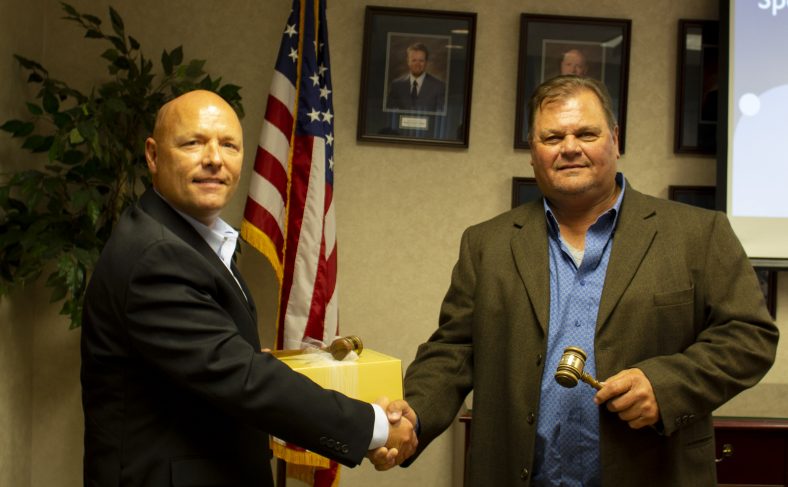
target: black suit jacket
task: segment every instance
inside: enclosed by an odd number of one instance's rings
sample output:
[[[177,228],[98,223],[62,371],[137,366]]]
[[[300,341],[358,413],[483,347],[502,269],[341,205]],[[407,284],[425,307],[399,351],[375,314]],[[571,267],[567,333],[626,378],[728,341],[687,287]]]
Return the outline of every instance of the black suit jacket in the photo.
[[[234,277],[192,226],[150,189],[119,221],[96,266],[86,294],[82,331],[82,379],[85,422],[84,483],[89,486],[272,486],[268,433],[350,466],[360,463],[368,449],[375,415],[369,405],[321,388],[268,354],[260,352],[255,309],[247,288],[244,295]]]
[[[432,75],[426,74],[421,87],[416,98],[412,98],[410,93],[412,88],[409,75],[404,76],[396,79],[391,83],[387,99],[387,108],[436,112],[444,110],[445,100],[445,83]]]

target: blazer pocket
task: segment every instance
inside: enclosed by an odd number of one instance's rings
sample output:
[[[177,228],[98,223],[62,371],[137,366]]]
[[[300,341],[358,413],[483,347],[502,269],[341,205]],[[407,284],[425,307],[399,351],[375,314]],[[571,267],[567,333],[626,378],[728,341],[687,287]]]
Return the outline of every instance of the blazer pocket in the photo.
[[[688,289],[677,291],[673,291],[665,293],[658,293],[654,294],[654,302],[655,306],[672,306],[692,303],[694,300],[694,286]]]
[[[225,463],[218,459],[212,458],[188,458],[188,459],[171,460],[171,467],[172,485],[175,487],[224,487],[237,486],[241,484],[235,473]]]

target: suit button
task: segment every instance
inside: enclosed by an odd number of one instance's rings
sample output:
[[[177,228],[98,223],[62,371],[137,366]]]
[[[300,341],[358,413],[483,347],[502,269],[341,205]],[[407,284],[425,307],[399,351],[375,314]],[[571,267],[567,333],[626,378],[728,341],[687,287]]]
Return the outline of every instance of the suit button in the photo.
[[[542,364],[543,356],[542,354],[538,354],[537,357],[536,362],[536,366],[538,367]]]
[[[533,424],[535,420],[535,415],[533,412],[529,412],[527,416],[527,423],[529,424]]]
[[[524,481],[525,481],[528,479],[529,475],[529,471],[527,468],[523,468],[520,473],[520,479]]]
[[[341,451],[343,454],[347,454],[349,453],[349,449],[347,445],[343,445],[341,449]]]
[[[326,445],[327,439],[325,436],[321,436],[319,440],[319,444],[322,445]]]
[[[331,439],[328,439],[326,443],[326,447],[327,446],[330,448],[334,448],[336,443],[335,440]]]

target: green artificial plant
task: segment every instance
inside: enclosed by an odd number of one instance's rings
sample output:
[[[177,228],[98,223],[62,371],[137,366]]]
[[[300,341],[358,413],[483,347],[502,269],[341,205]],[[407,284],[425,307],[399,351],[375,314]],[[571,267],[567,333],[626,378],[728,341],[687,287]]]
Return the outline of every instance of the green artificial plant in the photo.
[[[217,92],[243,116],[239,87],[211,77],[205,73],[203,59],[184,62],[182,46],[163,52],[160,60],[162,73],[154,74],[154,63],[142,53],[139,41],[125,32],[124,23],[117,11],[110,7],[111,32],[103,31],[101,18],[80,12],[63,2],[64,20],[80,25],[86,38],[104,42],[109,46],[101,55],[111,76],[85,93],[52,76],[40,63],[18,55],[13,56],[29,74],[27,82],[39,87],[35,99],[26,103],[30,115],[28,120],[9,120],[0,128],[20,140],[22,148],[37,155],[41,168],[0,175],[0,298],[47,273],[46,287],[51,288],[51,302],[63,301],[61,313],[69,317],[71,328],[79,326],[87,280],[121,212],[138,198],[148,184],[143,141],[152,131],[156,113],[162,104],[184,92],[199,88]],[[29,167],[37,164],[29,162],[23,165]]]

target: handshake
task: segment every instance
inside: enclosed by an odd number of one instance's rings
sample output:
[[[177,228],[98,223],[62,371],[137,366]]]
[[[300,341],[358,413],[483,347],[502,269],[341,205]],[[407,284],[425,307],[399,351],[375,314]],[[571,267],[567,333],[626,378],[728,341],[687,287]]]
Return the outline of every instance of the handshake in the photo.
[[[375,402],[383,408],[389,421],[389,429],[388,438],[385,446],[369,451],[367,457],[378,471],[384,471],[402,463],[415,453],[418,444],[418,440],[415,429],[417,424],[417,417],[415,411],[403,400],[388,401],[385,397]]]

